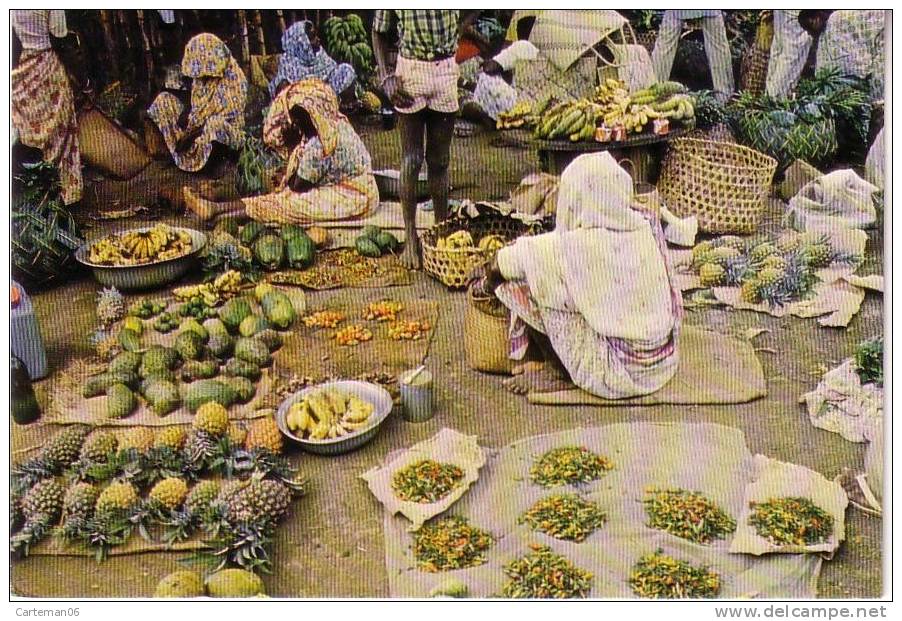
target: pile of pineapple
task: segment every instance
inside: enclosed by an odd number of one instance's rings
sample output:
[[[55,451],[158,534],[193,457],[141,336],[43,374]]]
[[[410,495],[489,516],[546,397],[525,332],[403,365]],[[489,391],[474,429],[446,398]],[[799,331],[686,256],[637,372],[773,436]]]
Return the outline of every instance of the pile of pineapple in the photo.
[[[819,233],[803,233],[789,232],[774,240],[770,239],[747,240],[736,236],[726,236],[699,243],[692,250],[691,268],[699,276],[702,287],[740,287],[740,297],[743,302],[754,304],[764,303],[772,307],[784,305],[808,297],[818,281],[815,271],[837,262],[850,263],[856,261],[856,257],[842,253],[833,248],[827,236]]]
[[[37,455],[14,465],[11,480],[11,551],[26,555],[30,547],[52,534],[66,544],[83,546],[95,552],[98,559],[104,559],[112,547],[124,544],[135,531],[149,538],[152,531],[166,544],[200,536],[224,561],[254,569],[268,563],[268,546],[277,524],[286,516],[294,497],[303,492],[303,481],[282,455],[283,438],[272,416],[258,419],[246,427],[229,420],[226,408],[211,400],[200,407],[191,426],[165,426],[155,431],[146,427],[132,427],[121,433],[79,425],[67,426],[48,441]]]

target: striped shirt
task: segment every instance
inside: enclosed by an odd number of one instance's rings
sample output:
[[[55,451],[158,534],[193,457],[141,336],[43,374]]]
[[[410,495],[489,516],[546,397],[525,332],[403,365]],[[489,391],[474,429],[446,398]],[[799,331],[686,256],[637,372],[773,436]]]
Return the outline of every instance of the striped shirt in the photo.
[[[34,50],[38,51],[51,49],[50,35],[60,38],[67,36],[67,24],[64,10],[11,10],[11,24],[14,31],[21,43],[24,50]]]
[[[450,57],[456,53],[458,40],[459,10],[398,10],[380,9],[375,12],[373,24],[373,31],[387,35],[393,26],[397,26],[400,43],[399,48],[400,55],[408,59],[429,61]]]

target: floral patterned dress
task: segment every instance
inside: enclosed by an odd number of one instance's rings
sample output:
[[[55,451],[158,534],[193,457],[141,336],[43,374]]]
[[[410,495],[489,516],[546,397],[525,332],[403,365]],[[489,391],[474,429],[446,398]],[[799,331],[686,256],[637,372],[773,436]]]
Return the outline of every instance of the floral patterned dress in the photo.
[[[179,127],[178,120],[184,109],[181,100],[169,93],[160,93],[148,110],[148,114],[158,126],[177,166],[184,171],[195,172],[204,167],[212,151],[214,141],[234,149],[240,149],[244,141],[244,113],[247,97],[248,84],[244,73],[223,42],[214,35],[205,32],[190,40],[186,47],[181,69],[182,74],[193,79],[191,94],[191,107],[186,127]],[[198,130],[199,134],[189,149],[180,152],[175,149],[181,137]]]

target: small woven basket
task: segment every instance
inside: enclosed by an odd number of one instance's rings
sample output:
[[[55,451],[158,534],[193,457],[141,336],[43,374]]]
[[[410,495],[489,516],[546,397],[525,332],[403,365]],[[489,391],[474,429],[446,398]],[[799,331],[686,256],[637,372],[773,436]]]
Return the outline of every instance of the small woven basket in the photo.
[[[423,265],[425,271],[450,288],[462,288],[470,281],[474,270],[488,261],[494,256],[495,252],[474,247],[456,248],[449,249],[436,247],[438,240],[462,229],[470,232],[476,244],[485,235],[497,235],[505,239],[508,243],[523,235],[535,233],[542,227],[529,225],[519,220],[504,216],[499,213],[487,213],[474,218],[457,215],[437,224],[422,235]]]
[[[711,233],[751,234],[756,230],[761,218],[777,164],[775,159],[744,146],[729,143],[687,138],[680,138],[673,142],[663,164],[658,187],[661,197],[675,215],[681,217],[696,216],[701,231]]]
[[[464,322],[464,345],[469,366],[475,370],[489,373],[510,374],[512,363],[509,356],[510,344],[508,332],[510,322],[509,311],[494,298],[477,297],[471,290],[468,294],[468,302]]]
[[[751,45],[743,56],[740,67],[740,86],[742,90],[748,92],[758,95],[765,91],[767,73],[770,54],[770,49],[763,49],[757,45]]]

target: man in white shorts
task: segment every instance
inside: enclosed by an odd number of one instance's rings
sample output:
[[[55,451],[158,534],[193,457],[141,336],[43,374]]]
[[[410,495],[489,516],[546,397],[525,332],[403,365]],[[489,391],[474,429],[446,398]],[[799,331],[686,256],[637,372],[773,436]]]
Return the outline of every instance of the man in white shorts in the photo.
[[[458,10],[398,10],[380,9],[375,12],[373,24],[373,45],[383,89],[399,114],[399,129],[401,133],[402,159],[400,174],[400,196],[406,231],[406,244],[399,261],[408,268],[419,269],[422,263],[420,243],[416,229],[416,183],[425,157],[436,222],[448,218],[449,175],[448,171],[451,142],[458,105],[458,68],[455,58],[457,47],[460,16]],[[394,72],[389,72],[388,51],[392,44],[390,34],[397,29],[399,54]]]

